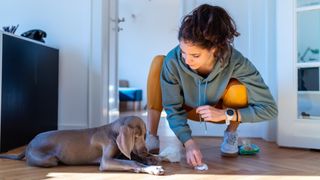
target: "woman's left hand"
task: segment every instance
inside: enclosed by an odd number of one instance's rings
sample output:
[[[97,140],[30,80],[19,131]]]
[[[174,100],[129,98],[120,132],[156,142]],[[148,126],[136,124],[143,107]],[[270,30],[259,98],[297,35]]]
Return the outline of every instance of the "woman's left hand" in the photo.
[[[202,119],[206,120],[204,121],[218,122],[222,121],[226,119],[225,110],[223,109],[219,109],[209,105],[203,105],[205,106],[200,106],[196,109],[196,113],[200,115]]]

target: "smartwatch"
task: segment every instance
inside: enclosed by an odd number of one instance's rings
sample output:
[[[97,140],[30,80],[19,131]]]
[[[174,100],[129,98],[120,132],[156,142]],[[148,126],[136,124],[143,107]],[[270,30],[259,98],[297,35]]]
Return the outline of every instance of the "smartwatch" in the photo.
[[[235,113],[235,110],[230,108],[227,108],[225,112],[226,118],[226,122],[225,120],[226,125],[229,125],[231,120],[232,120],[233,117]]]

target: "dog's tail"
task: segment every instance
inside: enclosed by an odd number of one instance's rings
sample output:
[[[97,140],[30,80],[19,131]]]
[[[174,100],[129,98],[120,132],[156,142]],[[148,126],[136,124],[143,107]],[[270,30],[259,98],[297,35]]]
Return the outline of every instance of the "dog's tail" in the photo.
[[[25,151],[21,152],[21,153],[16,155],[10,154],[0,154],[0,158],[8,159],[17,160],[22,160],[25,156]]]

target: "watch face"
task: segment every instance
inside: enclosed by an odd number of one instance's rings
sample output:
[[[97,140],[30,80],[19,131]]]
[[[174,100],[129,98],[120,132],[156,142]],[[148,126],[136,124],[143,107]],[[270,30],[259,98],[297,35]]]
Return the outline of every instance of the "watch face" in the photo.
[[[227,115],[232,116],[234,115],[234,111],[230,109],[229,109],[226,111]]]

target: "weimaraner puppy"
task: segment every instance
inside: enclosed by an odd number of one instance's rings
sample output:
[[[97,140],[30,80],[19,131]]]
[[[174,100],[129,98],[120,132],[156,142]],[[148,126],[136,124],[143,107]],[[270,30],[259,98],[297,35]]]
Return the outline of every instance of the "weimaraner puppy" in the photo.
[[[56,166],[60,163],[68,165],[100,164],[99,171],[131,171],[139,173],[140,172],[158,175],[164,174],[164,169],[160,166],[154,166],[160,160],[155,156],[151,155],[147,151],[145,143],[146,129],[145,123],[139,117],[131,116],[127,117],[120,118],[112,123],[100,127],[78,130],[60,130],[41,133],[34,138],[28,145],[25,151],[18,155],[10,155],[6,154],[0,155],[0,158],[6,158],[18,160],[22,160],[25,156],[27,164],[31,166],[50,167]],[[125,158],[120,159],[121,156]]]

